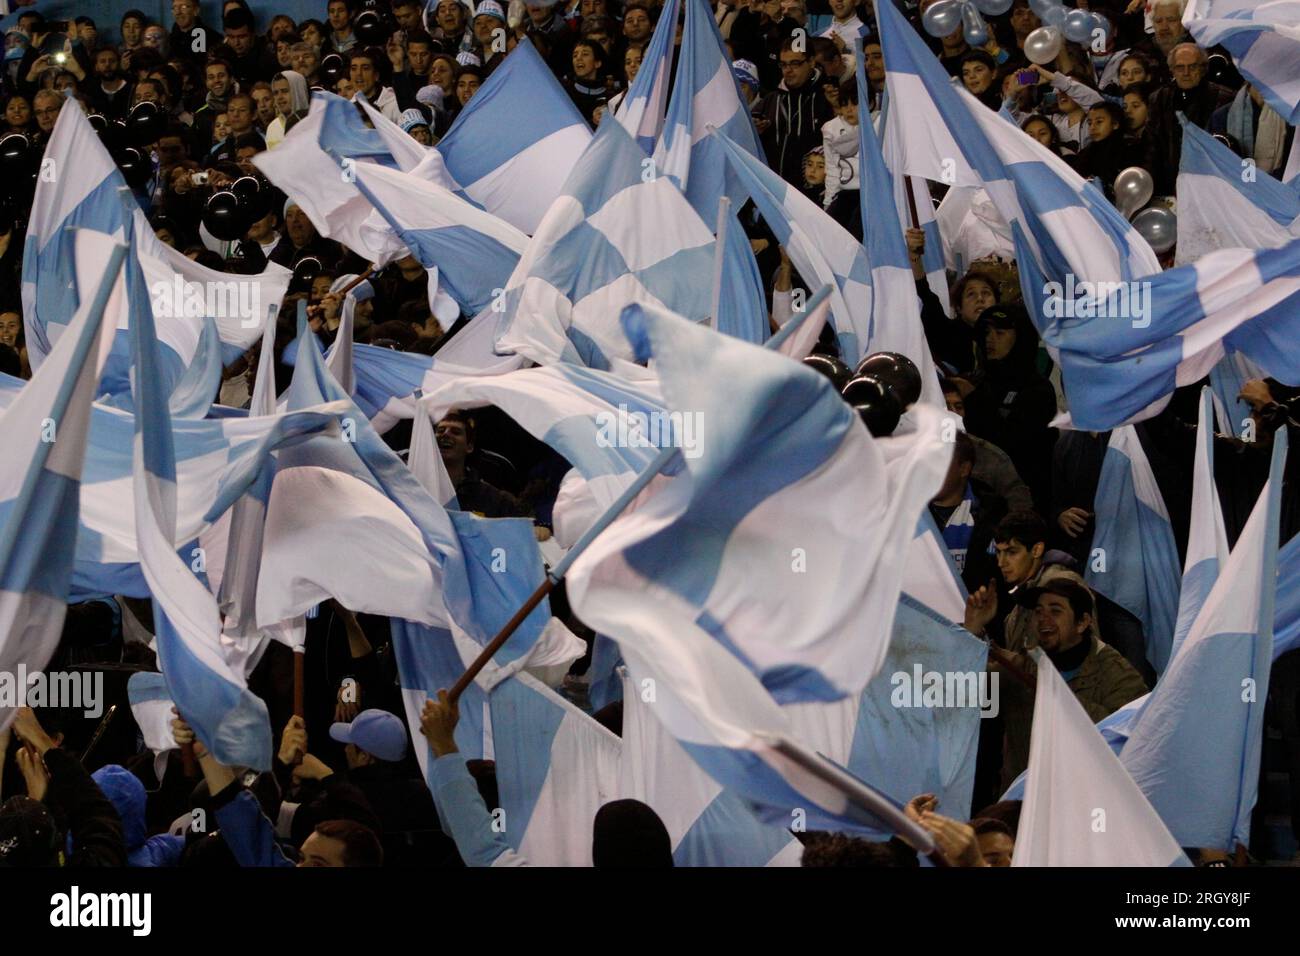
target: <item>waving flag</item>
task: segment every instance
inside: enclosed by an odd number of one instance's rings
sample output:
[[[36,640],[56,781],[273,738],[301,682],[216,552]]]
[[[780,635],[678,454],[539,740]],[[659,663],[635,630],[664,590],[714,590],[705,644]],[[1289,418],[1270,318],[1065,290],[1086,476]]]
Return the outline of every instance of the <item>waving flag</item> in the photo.
[[[1166,507],[1133,425],[1113,430],[1105,457],[1096,494],[1097,527],[1093,540],[1093,552],[1099,559],[1090,562],[1084,578],[1089,586],[1133,614],[1142,623],[1147,658],[1159,675],[1168,662],[1177,617],[1179,578],[1177,547]]]
[[[717,307],[713,325],[718,331],[754,344],[760,344],[767,339],[769,325],[766,295],[759,269],[748,238],[732,210],[728,208],[726,214],[728,218],[719,240],[720,252],[716,263],[721,275],[714,278],[718,285]]]
[[[655,716],[655,706],[644,699],[640,687],[631,683],[622,669],[615,677],[623,687],[621,797],[640,800],[655,810],[669,832],[675,866],[799,866],[803,847],[786,828],[761,822],[735,793],[728,791],[701,770]]]
[[[339,101],[348,109],[354,108],[333,94],[316,91],[313,95],[309,114],[292,128],[276,149],[257,154],[252,161],[269,180],[292,198],[307,216],[321,236],[339,241],[365,260],[380,266],[406,255],[407,251],[333,159],[321,148],[320,139],[332,102]]]
[[[1296,535],[1280,550],[1278,558],[1278,580],[1273,657],[1275,661],[1282,654],[1300,645],[1300,535]]]
[[[716,215],[719,199],[726,196],[739,205],[746,194],[723,158],[723,146],[708,133],[711,126],[725,133],[731,142],[761,161],[763,155],[749,110],[739,88],[710,6],[705,0],[685,0],[686,13],[673,90],[666,114],[664,131],[654,150],[655,162],[679,188],[702,219],[708,222]]]
[[[131,712],[146,748],[154,753],[154,768],[156,778],[162,782],[167,764],[169,752],[178,748],[171,727],[174,703],[169,694],[165,679],[161,673],[142,671],[131,674],[127,683],[128,698]]]
[[[75,243],[97,245],[107,252],[108,270],[101,276],[95,297],[76,313],[46,362],[0,417],[0,431],[6,452],[0,476],[0,670],[12,676],[22,664],[31,674],[43,670],[56,650],[62,633],[74,562],[81,479],[86,451],[94,389],[112,329],[102,320],[127,249],[98,234],[81,229],[74,237]],[[12,705],[0,707],[0,730],[9,727],[16,709]]]
[[[654,153],[664,127],[669,88],[671,84],[677,25],[681,0],[665,0],[649,44],[644,53],[642,64],[625,97],[615,114],[615,118],[633,137],[647,156]]]
[[[1015,866],[1191,866],[1177,841],[1097,731],[1082,707],[1045,654],[1036,649],[1032,652],[1038,669],[1028,774],[1024,802],[1011,865]]]
[[[682,450],[689,481],[681,477],[620,522],[630,542],[619,559],[627,577],[671,603],[746,665],[779,701],[832,700],[858,693],[879,667],[901,582],[902,560],[921,510],[941,481],[950,447],[940,440],[940,420],[927,412],[915,436],[874,442],[823,377],[768,351],[697,327],[665,312],[628,308],[623,318],[643,357],[654,357],[668,409],[695,417],[707,431],[694,455]],[[830,516],[850,511],[862,518],[854,527],[873,528],[868,541]],[[875,640],[861,636],[852,621],[869,620]]]
[[[892,203],[893,184],[872,124],[863,56],[860,41],[855,68],[859,102],[858,109],[859,157],[861,189],[859,195],[866,253],[872,272],[872,333],[866,352],[894,351],[905,355],[915,363],[922,376],[922,399],[941,407],[944,401],[936,369],[920,318],[920,307],[906,243]]]
[[[1204,387],[1201,394],[1194,461],[1190,528],[1185,562],[1179,592],[1178,611],[1170,659],[1176,655],[1192,627],[1229,557],[1228,541],[1217,487],[1214,478],[1214,416],[1210,389]]]
[[[602,510],[609,507],[651,461],[661,447],[682,447],[691,455],[698,449],[702,436],[695,432],[695,422],[683,414],[669,415],[658,389],[650,382],[632,383],[610,374],[578,366],[564,364],[524,369],[504,375],[456,379],[423,397],[419,410],[436,423],[451,410],[493,406],[502,410],[527,432],[559,453],[581,474]]]
[[[608,370],[612,359],[627,359],[632,352],[618,324],[618,311],[630,302],[665,307],[698,322],[709,314],[712,287],[714,235],[667,177],[661,175],[618,123],[604,124],[570,173],[561,194],[547,213],[509,281],[497,341],[499,351],[513,351],[543,365],[564,361]]]
[[[399,126],[370,104],[361,92],[354,94],[354,101],[359,105],[371,122],[374,132],[382,142],[384,147],[392,158],[397,169],[409,173],[421,167],[436,151],[419,143]],[[449,175],[446,181],[434,178],[440,184],[446,186],[450,183]],[[440,166],[441,169],[445,172],[445,166]]]
[[[862,246],[818,206],[756,158],[733,143],[720,131],[714,134],[724,146],[727,158],[766,222],[805,281],[832,285],[831,310],[841,352],[846,363],[855,364],[865,355],[874,331],[871,321],[873,296],[871,267]]]
[[[472,315],[489,308],[504,288],[528,243],[528,237],[506,222],[463,201],[441,187],[399,171],[372,164],[355,166],[356,186],[426,269],[437,268],[440,283],[465,312]]]
[[[322,150],[342,157],[371,163],[395,170],[400,168],[388,143],[377,129],[366,127],[358,110],[360,105],[337,96],[325,98],[325,113],[318,137],[318,144]]]
[[[1243,169],[1241,157],[1194,124],[1184,123],[1181,158],[1177,181],[1178,209],[1178,239],[1175,258],[1177,266],[1194,262],[1207,252],[1236,247],[1256,249],[1280,247],[1300,235],[1300,193],[1260,169]]]
[[[221,352],[221,344],[216,324],[209,318],[204,322],[198,345],[191,363],[169,396],[169,406],[174,417],[183,418],[204,418],[218,395],[224,369]]]
[[[473,201],[528,235],[535,233],[549,207],[562,194],[567,176],[592,139],[590,128],[531,43],[525,40],[491,73],[436,146],[452,179]]]
[[[1270,476],[1244,529],[1178,653],[1132,724],[1121,760],[1181,845],[1233,850],[1236,843],[1248,846],[1251,813],[1256,800],[1263,733],[1263,715],[1272,657],[1281,492],[1287,440],[1284,428],[1275,433]]]
[[[177,465],[167,401],[160,382],[158,350],[152,315],[142,310],[132,321],[137,415],[133,450],[135,513],[141,568],[152,596],[158,659],[170,695],[205,747],[222,763],[263,771],[271,768],[271,733],[265,704],[248,690],[241,672],[230,667],[220,652],[221,623],[214,597],[176,551]]]
[[[1260,91],[1267,103],[1292,125],[1300,124],[1300,10],[1293,3],[1250,0],[1188,0],[1183,12],[1183,25],[1199,46],[1206,49],[1221,45],[1227,49],[1241,75]]]
[[[359,343],[353,345],[352,366],[355,379],[352,395],[361,411],[369,418],[377,432],[384,433],[400,420],[412,418],[418,398],[447,382],[466,376],[501,374],[518,369],[525,361],[520,355],[498,355],[493,351],[497,316],[489,310],[481,313],[464,326],[433,356],[395,351],[391,349]],[[337,339],[331,351],[331,361],[340,346]]]
[[[114,396],[117,404],[130,408],[130,340],[126,331],[132,311],[150,308],[159,327],[164,390],[170,395],[196,355],[205,320],[216,323],[224,361],[231,362],[254,341],[268,309],[279,304],[293,273],[273,263],[262,274],[233,276],[200,265],[158,240],[144,213],[132,201],[124,202],[125,181],[84,114],[79,110],[62,110],[46,150],[42,176],[37,181],[23,258],[23,303],[29,357],[35,370],[84,300],[91,298],[106,261],[84,245],[78,255],[70,230],[85,228],[121,237],[131,244],[122,294],[111,300],[107,323],[119,330],[101,376],[98,394]]]
[[[1266,374],[1251,360],[1239,351],[1226,354],[1210,371],[1209,377],[1215,405],[1224,432],[1241,438],[1246,428],[1255,426],[1246,424],[1251,420],[1252,409],[1248,403],[1239,397],[1246,382],[1266,378]]]

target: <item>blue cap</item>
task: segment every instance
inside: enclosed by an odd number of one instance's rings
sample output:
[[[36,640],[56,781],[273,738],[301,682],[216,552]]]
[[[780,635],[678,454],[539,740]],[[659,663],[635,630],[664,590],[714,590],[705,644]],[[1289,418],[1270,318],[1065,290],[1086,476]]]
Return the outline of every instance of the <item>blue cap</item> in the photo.
[[[417,108],[411,108],[402,112],[399,117],[399,124],[404,132],[408,133],[416,126],[429,126],[429,121],[423,112]]]
[[[338,722],[331,725],[329,734],[332,739],[341,743],[352,743],[360,749],[380,759],[393,762],[401,760],[407,752],[407,736],[406,729],[401,720],[389,712],[377,709],[370,709],[361,712],[351,723]]]

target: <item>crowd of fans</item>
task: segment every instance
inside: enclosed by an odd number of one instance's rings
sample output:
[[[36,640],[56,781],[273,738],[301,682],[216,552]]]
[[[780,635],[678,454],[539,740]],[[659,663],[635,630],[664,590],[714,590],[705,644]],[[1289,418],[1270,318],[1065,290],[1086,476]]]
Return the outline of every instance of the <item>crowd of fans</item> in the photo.
[[[274,262],[296,271],[289,297],[318,305],[312,329],[327,344],[339,326],[341,280],[368,267],[354,252],[320,236],[302,209],[281,195],[241,239],[220,241],[203,225],[206,198],[241,176],[258,174],[251,157],[278,146],[308,111],[311,90],[360,94],[422,145],[434,145],[519,42],[531,41],[591,126],[611,121],[643,61],[662,8],[655,0],[563,0],[558,4],[391,1],[392,30],[379,44],[363,41],[354,0],[327,0],[322,19],[300,20],[227,0],[218,25],[202,21],[196,0],[174,0],[168,24],[129,10],[117,24],[46,23],[38,13],[23,14],[5,38],[1,153],[43,149],[61,109],[82,109],[110,124],[150,101],[166,117],[135,190],[160,240],[217,270],[251,274]],[[77,726],[57,710],[23,711],[0,739],[0,863],[114,865],[455,865],[497,858],[487,819],[497,788],[492,761],[455,761],[455,705],[430,701],[421,729],[443,768],[436,794],[419,777],[403,715],[386,623],[329,604],[309,624],[306,717],[291,716],[292,661],[274,642],[250,680],[282,734],[273,772],[259,775],[220,765],[195,741],[201,777],[186,774],[175,754],[162,778],[132,736],[98,745],[93,780],[70,752]],[[1033,705],[1033,647],[1042,647],[1095,721],[1145,693],[1155,680],[1139,620],[1087,587],[1082,576],[1097,523],[1095,496],[1109,434],[1053,429],[1049,424],[1064,404],[1060,378],[1022,304],[1010,235],[978,200],[952,237],[951,316],[925,280],[923,230],[907,229],[926,334],[950,409],[965,421],[947,478],[929,508],[971,594],[964,625],[993,644],[992,667],[1004,671],[1002,715],[982,722],[975,794],[967,822],[939,815],[929,794],[907,806],[958,865],[1010,865],[1020,803],[997,798],[1026,765]],[[1007,111],[1023,130],[1107,190],[1128,166],[1149,170],[1158,195],[1174,197],[1182,131],[1179,115],[1211,132],[1265,173],[1281,174],[1295,131],[1239,76],[1223,52],[1198,48],[1182,30],[1180,0],[1089,3],[1113,24],[1102,49],[1066,42],[1054,64],[1030,64],[1023,45],[1040,21],[1026,0],[1014,0],[1006,14],[989,18],[991,40],[972,50],[960,30],[929,42],[944,68],[989,109]],[[861,240],[854,39],[862,35],[870,113],[879,114],[886,76],[870,0],[718,0],[715,14],[769,165]],[[565,462],[492,409],[440,421],[436,436],[462,506],[488,516],[531,515],[545,539]],[[1216,437],[1215,465],[1230,541],[1236,540],[1266,477],[1273,433],[1297,427],[1297,389],[1258,379],[1242,390],[1254,423],[1253,441]],[[370,297],[356,305],[356,340],[404,351],[434,353],[466,318],[445,329],[429,309],[426,269],[409,257],[373,274]],[[55,667],[114,661],[150,668],[148,603],[108,598],[72,607]],[[1169,511],[1180,552],[1186,551],[1197,388],[1186,388],[1138,430]],[[0,372],[28,376],[19,289],[28,192],[11,185],[0,226]],[[667,833],[652,810],[618,800],[593,822],[596,865],[671,865]],[[1300,838],[1299,668],[1294,652],[1275,663],[1268,726],[1281,745],[1265,754],[1264,771],[1291,774],[1291,824]],[[916,865],[910,848],[831,834],[804,834],[804,865]],[[740,215],[773,303],[801,282],[774,236],[749,205]],[[256,363],[252,353],[227,368],[219,401],[246,406]],[[1283,541],[1300,529],[1293,463],[1284,497]],[[582,704],[590,652],[564,680],[564,692]],[[569,612],[560,591],[551,606],[580,636],[593,637]],[[618,733],[622,716],[616,704],[595,716]],[[931,0],[898,4],[915,25]],[[818,347],[833,378],[835,345],[828,334]],[[295,337],[286,306],[278,349]],[[178,715],[176,740],[191,743],[195,735]],[[385,436],[400,451],[408,432],[399,426]],[[1199,862],[1223,862],[1226,853],[1196,850]],[[291,375],[276,355],[279,386]]]

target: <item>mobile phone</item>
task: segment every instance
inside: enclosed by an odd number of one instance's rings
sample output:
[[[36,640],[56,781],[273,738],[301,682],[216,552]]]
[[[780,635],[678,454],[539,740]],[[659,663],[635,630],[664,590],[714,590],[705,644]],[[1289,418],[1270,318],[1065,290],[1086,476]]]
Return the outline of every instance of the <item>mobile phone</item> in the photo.
[[[1038,80],[1038,75],[1035,71],[1029,70],[1017,71],[1017,80],[1021,86],[1028,86],[1036,84]]]

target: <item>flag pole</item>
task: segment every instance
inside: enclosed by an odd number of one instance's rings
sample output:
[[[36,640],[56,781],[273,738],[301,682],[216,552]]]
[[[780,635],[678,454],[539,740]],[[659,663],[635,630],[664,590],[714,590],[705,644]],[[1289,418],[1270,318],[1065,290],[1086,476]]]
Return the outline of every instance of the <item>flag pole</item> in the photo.
[[[295,647],[293,651],[294,663],[293,677],[294,681],[293,698],[293,715],[300,718],[305,718],[304,702],[305,692],[305,647]]]
[[[730,217],[729,215],[731,203],[729,197],[723,196],[719,199],[718,209],[714,269],[710,313],[710,325],[717,330],[725,262],[725,246]]]
[[[502,629],[482,650],[449,691],[449,698],[454,702],[536,606],[557,586],[579,556],[626,508],[679,452],[677,448],[671,446],[661,449],[649,465],[639,473],[629,486],[579,539]],[[776,333],[764,343],[763,348],[777,350],[829,296],[831,287],[827,285],[814,295],[802,311],[794,316]]]
[[[344,297],[363,282],[367,280],[373,275],[375,268],[373,263],[361,273],[334,294]],[[314,314],[324,310],[322,305],[308,306],[308,312]]]

